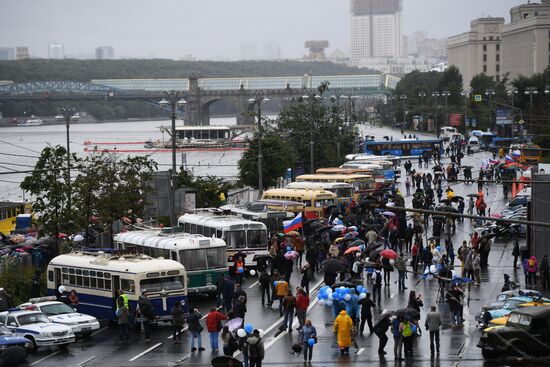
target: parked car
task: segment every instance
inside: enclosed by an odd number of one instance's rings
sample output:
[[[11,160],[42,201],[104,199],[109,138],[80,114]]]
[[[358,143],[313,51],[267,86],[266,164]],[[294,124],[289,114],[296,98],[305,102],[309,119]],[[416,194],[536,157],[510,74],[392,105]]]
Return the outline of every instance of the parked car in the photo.
[[[16,336],[4,325],[0,325],[0,365],[15,365],[22,362],[26,359],[28,352],[33,346],[29,340],[23,337]]]
[[[488,326],[491,320],[505,316],[518,309],[524,305],[534,301],[535,300],[533,297],[523,296],[517,296],[508,299],[505,301],[501,308],[489,310],[486,310],[482,318],[482,323],[486,326]],[[541,299],[541,305],[546,304],[545,299]]]
[[[508,203],[506,204],[506,208],[510,208],[518,206],[522,206],[526,207],[530,199],[529,197],[525,196],[517,196]]]
[[[75,341],[75,336],[71,328],[67,326],[51,322],[44,313],[38,311],[18,310],[16,311],[8,311],[0,312],[0,323],[6,326],[17,336],[27,338],[32,344],[32,351],[36,351],[37,348],[45,346],[58,346],[65,347]]]
[[[57,301],[55,296],[45,297],[30,299],[28,303],[23,304],[17,307],[21,309],[40,311],[44,313],[51,322],[69,326],[77,337],[81,337],[86,336],[99,329],[100,325],[98,321],[95,317],[77,312],[69,306],[61,302]]]
[[[534,358],[547,357],[550,353],[548,346],[550,342],[550,307],[528,307],[519,310],[513,311],[510,315],[504,327],[496,327],[482,334],[477,346],[482,349],[482,354],[485,359],[492,359],[518,356],[524,358],[524,364],[526,358]]]

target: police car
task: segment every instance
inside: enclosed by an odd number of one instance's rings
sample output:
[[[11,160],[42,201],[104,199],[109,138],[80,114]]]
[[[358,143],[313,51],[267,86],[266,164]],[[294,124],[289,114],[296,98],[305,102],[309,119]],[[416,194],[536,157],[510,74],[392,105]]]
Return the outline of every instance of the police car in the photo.
[[[6,326],[0,324],[0,360],[3,365],[14,365],[20,363],[25,360],[28,350],[32,349],[33,345],[29,340],[23,337],[15,336],[13,334]]]
[[[98,330],[100,327],[98,320],[92,316],[76,312],[73,308],[61,302],[57,301],[55,296],[43,297],[30,299],[28,303],[23,304],[17,307],[20,309],[40,311],[46,315],[50,321],[70,327],[75,335],[80,337],[91,334],[94,330]]]
[[[0,324],[3,324],[17,336],[24,337],[31,341],[32,345],[32,350],[35,351],[38,347],[49,346],[65,346],[75,341],[75,336],[71,328],[67,326],[51,322],[44,313],[38,311],[20,310],[8,311],[0,312]]]

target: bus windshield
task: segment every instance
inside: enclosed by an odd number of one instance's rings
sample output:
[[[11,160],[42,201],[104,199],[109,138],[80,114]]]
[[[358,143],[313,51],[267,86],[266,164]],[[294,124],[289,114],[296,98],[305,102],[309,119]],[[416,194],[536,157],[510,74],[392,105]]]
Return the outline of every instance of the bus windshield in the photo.
[[[145,279],[141,280],[140,285],[142,291],[145,290],[149,292],[156,292],[164,290],[172,290],[183,289],[184,285],[183,278],[182,276],[174,276],[170,277],[159,278],[149,279]]]
[[[228,249],[229,248],[245,248],[246,246],[246,239],[245,232],[244,230],[241,230],[237,231],[229,231],[225,232],[224,240],[225,240]]]
[[[217,268],[222,268],[226,267],[226,251],[225,247],[218,247],[216,248],[211,248],[206,250],[207,262],[207,264],[210,269]]]
[[[262,230],[249,230],[247,231],[248,241],[248,247],[251,248],[258,248],[265,247],[266,235],[267,237],[266,231]]]
[[[346,198],[353,197],[353,194],[352,189],[346,188],[340,188],[342,189],[337,189],[331,190],[332,192],[336,194],[337,198]]]
[[[536,149],[524,149],[523,152],[524,155],[528,157],[538,157],[540,153],[540,150]]]
[[[334,200],[332,199],[318,199],[320,200],[315,200],[315,207],[321,207],[334,205]]]

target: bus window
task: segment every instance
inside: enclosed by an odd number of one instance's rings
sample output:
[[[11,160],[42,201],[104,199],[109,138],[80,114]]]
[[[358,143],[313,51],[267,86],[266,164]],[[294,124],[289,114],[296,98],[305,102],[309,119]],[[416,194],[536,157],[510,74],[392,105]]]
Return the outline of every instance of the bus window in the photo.
[[[265,247],[266,234],[265,231],[261,230],[249,230],[247,231],[248,243],[248,247],[250,248],[254,248]]]
[[[197,250],[193,251],[193,256],[195,265],[194,269],[197,270],[203,270],[207,268],[206,257],[206,250]]]
[[[228,248],[245,248],[246,246],[246,238],[245,233],[242,229],[241,231],[229,231],[225,232],[225,240]]]
[[[171,259],[175,261],[177,261],[177,252],[173,251],[171,251]]]
[[[183,288],[183,276],[173,276],[169,277],[150,279],[145,279],[141,280],[140,285],[140,290],[146,290],[149,292],[156,292],[164,290],[174,290]]]
[[[194,269],[193,254],[190,250],[183,250],[181,251],[180,252],[180,262],[183,264],[187,271],[190,271]]]
[[[305,206],[308,207],[312,207],[312,204],[310,200],[304,200],[302,201]]]
[[[131,280],[122,278],[120,281],[121,285],[121,290],[122,290],[126,293],[130,294],[134,294],[135,292],[135,285],[134,280]]]
[[[208,268],[213,269],[211,268],[216,268],[225,267],[226,263],[226,251],[224,247],[220,247],[218,248],[214,248],[208,249],[206,250],[207,262]]]

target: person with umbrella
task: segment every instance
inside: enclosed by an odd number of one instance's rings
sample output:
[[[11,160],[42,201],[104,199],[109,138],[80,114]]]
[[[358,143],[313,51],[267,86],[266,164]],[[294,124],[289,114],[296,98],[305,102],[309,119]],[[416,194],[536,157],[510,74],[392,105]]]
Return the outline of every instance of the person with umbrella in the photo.
[[[391,313],[383,314],[381,319],[374,327],[374,332],[379,339],[378,355],[382,356],[386,354],[384,350],[388,340],[388,338],[386,334],[388,329],[391,325],[390,319]]]
[[[416,296],[416,291],[412,290],[409,295],[409,301],[407,307],[414,310],[420,315],[423,304],[421,295]]]
[[[342,310],[336,318],[334,322],[333,331],[337,338],[337,343],[340,350],[340,356],[349,355],[349,347],[353,345],[352,341],[353,331],[353,323],[352,319],[348,316],[345,310]]]

